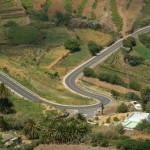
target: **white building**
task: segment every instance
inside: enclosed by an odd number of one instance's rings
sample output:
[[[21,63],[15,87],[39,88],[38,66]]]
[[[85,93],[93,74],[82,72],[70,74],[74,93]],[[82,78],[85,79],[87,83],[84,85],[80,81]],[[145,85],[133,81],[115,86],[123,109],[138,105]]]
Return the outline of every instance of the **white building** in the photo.
[[[123,124],[124,127],[128,129],[134,129],[137,125],[138,124],[143,120],[145,119],[150,122],[150,113],[136,112],[133,113],[126,118]]]

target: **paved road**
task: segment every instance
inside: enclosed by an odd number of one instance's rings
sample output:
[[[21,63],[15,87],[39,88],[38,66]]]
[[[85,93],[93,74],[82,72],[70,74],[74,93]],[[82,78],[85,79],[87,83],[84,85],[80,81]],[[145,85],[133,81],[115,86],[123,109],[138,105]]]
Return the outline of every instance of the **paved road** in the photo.
[[[1,71],[0,72],[0,81],[7,85],[10,89],[19,95],[27,99],[40,102],[43,103],[49,104],[57,107],[72,110],[77,110],[88,115],[88,118],[93,116],[94,111],[98,108],[100,102],[104,104],[105,105],[109,104],[111,101],[111,99],[104,95],[99,93],[93,93],[82,89],[76,85],[75,81],[78,75],[82,73],[82,72],[85,67],[89,67],[93,65],[102,59],[109,54],[113,52],[117,49],[119,49],[122,45],[122,40],[124,39],[122,39],[120,40],[114,44],[98,55],[99,56],[94,57],[76,69],[69,74],[65,77],[64,82],[65,86],[70,90],[81,95],[96,99],[98,102],[97,104],[89,106],[69,106],[56,104],[52,103],[47,100],[43,98],[42,98],[25,87]],[[140,34],[143,33],[150,31],[150,26],[149,26],[139,30],[129,36],[133,36],[135,37]]]

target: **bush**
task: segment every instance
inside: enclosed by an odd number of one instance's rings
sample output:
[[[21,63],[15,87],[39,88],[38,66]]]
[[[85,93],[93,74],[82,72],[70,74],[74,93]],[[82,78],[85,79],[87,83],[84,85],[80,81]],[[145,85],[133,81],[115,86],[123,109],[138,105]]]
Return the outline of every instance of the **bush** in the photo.
[[[149,113],[150,113],[150,100],[146,105],[146,112]]]
[[[130,50],[134,49],[132,48],[136,46],[136,42],[134,37],[128,37],[128,38],[123,40],[123,46],[129,48],[130,48]]]
[[[92,41],[88,42],[88,48],[90,52],[93,56],[100,52],[103,48],[103,47],[99,45]]]
[[[97,134],[93,134],[92,137],[91,142],[92,146],[98,146],[107,147],[109,144],[108,139],[107,139],[100,133],[95,133]]]
[[[127,59],[128,61],[128,63],[132,66],[137,66],[142,64],[144,60],[144,58],[136,56],[125,55],[127,56],[124,57],[125,63]]]
[[[139,35],[139,38],[142,43],[147,47],[150,48],[150,32],[146,33]]]
[[[55,17],[55,21],[56,25],[63,24],[67,26],[70,20],[70,15],[66,13],[64,16],[61,12],[57,11],[56,10]]]
[[[117,149],[126,150],[148,150],[150,146],[150,142],[148,141],[142,141],[131,139],[126,139],[124,140],[123,140],[117,143]]]
[[[117,122],[120,121],[117,117],[114,117],[113,120]]]
[[[85,68],[84,68],[83,72],[84,76],[89,77],[96,77],[96,75],[93,69],[88,67],[87,67]]]
[[[130,88],[136,90],[136,91],[140,91],[141,89],[141,85],[134,81],[131,81],[130,84]]]
[[[140,97],[133,92],[129,92],[125,94],[125,98],[132,100],[140,100]]]
[[[113,97],[118,98],[120,95],[120,93],[114,90],[112,90],[111,93]]]
[[[71,51],[72,53],[80,50],[80,45],[78,40],[74,39],[71,39],[67,40],[64,44],[65,48]]]
[[[109,83],[117,85],[126,86],[126,84],[121,78],[116,75],[112,74],[102,73],[98,75],[98,79],[102,81],[105,81]]]
[[[18,26],[18,24],[16,22],[12,21],[8,21],[5,25],[4,23],[4,27],[9,27]]]
[[[126,105],[123,103],[117,107],[117,112],[120,113],[124,113],[128,112],[128,108],[127,105]]]
[[[138,124],[135,128],[136,130],[143,131],[150,133],[150,122],[146,121],[148,120],[144,120]]]
[[[110,123],[111,118],[109,116],[106,120],[106,123]]]
[[[14,45],[27,44],[38,44],[43,40],[43,36],[42,34],[36,27],[32,26],[16,26],[18,27],[13,27],[9,28],[7,35],[9,42],[10,45]]]

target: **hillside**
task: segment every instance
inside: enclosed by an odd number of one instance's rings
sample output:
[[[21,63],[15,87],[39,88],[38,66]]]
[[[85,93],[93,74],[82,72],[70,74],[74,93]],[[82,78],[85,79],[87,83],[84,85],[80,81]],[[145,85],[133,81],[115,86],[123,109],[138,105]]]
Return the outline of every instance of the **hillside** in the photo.
[[[78,21],[85,21],[89,22],[89,21],[97,23],[103,24],[116,31],[119,30],[119,31],[123,30],[122,34],[124,34],[131,29],[134,22],[138,17],[141,13],[142,8],[145,7],[144,0],[121,0],[123,1],[118,0],[114,0],[114,3],[109,0],[78,0],[74,1],[70,0],[52,0],[49,9],[48,13],[50,17],[54,16],[56,11],[59,11],[64,14],[68,13],[74,18],[78,18]],[[40,6],[44,4],[46,0],[33,0],[33,7],[35,11],[39,11],[40,10]]]

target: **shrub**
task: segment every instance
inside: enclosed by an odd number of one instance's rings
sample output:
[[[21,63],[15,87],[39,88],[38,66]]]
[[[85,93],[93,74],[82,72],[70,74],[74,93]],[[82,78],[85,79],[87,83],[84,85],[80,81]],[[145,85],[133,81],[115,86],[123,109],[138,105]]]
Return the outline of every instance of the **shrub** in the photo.
[[[136,90],[136,91],[140,91],[141,89],[141,85],[134,81],[131,81],[130,84],[130,88]]]
[[[117,117],[114,117],[113,120],[117,122],[120,121]]]
[[[127,105],[126,105],[123,103],[117,107],[117,112],[120,113],[124,113],[128,112],[128,108]]]
[[[140,97],[133,92],[129,92],[125,94],[125,98],[133,100],[140,100]]]
[[[92,146],[98,146],[107,147],[109,144],[108,140],[100,133],[95,133],[97,134],[93,134],[92,137],[91,142]]]
[[[121,78],[114,74],[113,74],[102,73],[98,75],[98,79],[102,81],[105,81],[109,83],[117,85],[126,86],[126,84]]]
[[[5,25],[4,23],[4,27],[9,27],[18,26],[18,24],[16,22],[12,21],[8,21]]]
[[[106,120],[106,123],[110,123],[111,118],[109,116]]]
[[[78,40],[74,39],[71,39],[67,40],[64,44],[65,48],[71,51],[72,53],[80,50],[80,45]]]
[[[144,58],[136,56],[125,55],[127,56],[124,57],[125,63],[127,59],[128,61],[128,63],[132,66],[137,66],[142,64],[144,60]]]
[[[148,150],[150,146],[150,142],[148,141],[142,141],[131,139],[126,139],[124,140],[123,140],[119,142],[118,141],[117,147],[118,149],[125,150]]]
[[[150,48],[150,32],[146,33],[139,35],[139,38],[142,43],[147,47]]]
[[[16,26],[18,27],[13,27],[9,28],[7,35],[9,42],[10,45],[14,45],[27,44],[39,44],[39,41],[40,43],[43,39],[44,38],[42,34],[36,27],[32,26]]]
[[[113,97],[118,98],[120,95],[120,93],[114,90],[112,90],[111,93]]]
[[[146,105],[146,112],[149,113],[150,113],[150,100]]]
[[[88,48],[90,52],[93,56],[100,52],[101,51],[103,47],[99,45],[92,41],[89,41],[88,44]]]
[[[85,68],[84,68],[83,72],[84,76],[89,77],[96,77],[96,75],[93,69],[88,67],[87,67]]]
[[[136,42],[134,37],[128,37],[128,38],[123,40],[123,46],[129,48],[130,48],[131,51],[135,45],[136,47]]]
[[[55,13],[55,21],[56,25],[63,24],[67,26],[70,20],[70,15],[66,13],[64,16],[61,12],[57,11]]]
[[[144,120],[138,124],[135,128],[136,130],[148,132],[150,133],[150,122],[146,121],[148,120]]]

